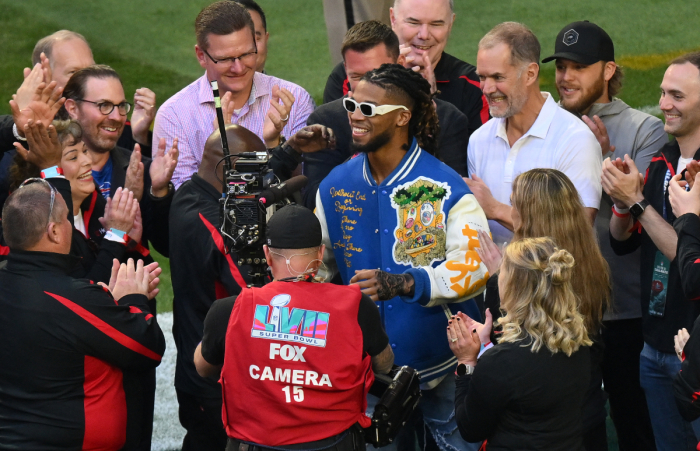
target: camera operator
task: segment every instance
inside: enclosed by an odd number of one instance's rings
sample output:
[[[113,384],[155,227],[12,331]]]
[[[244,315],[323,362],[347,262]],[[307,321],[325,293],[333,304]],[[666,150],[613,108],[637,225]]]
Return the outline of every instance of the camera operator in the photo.
[[[393,364],[393,353],[373,302],[356,287],[313,283],[323,256],[322,234],[320,222],[311,211],[301,206],[289,205],[274,213],[267,226],[267,244],[263,249],[274,278],[273,282],[261,288],[244,289],[237,298],[226,298],[215,302],[205,320],[203,342],[196,348],[194,360],[200,376],[214,376],[221,368],[226,433],[229,437],[227,450],[263,451],[269,449],[320,450],[364,450],[364,440],[358,424],[365,427],[370,423],[365,414],[367,392],[373,380],[370,364],[375,372],[387,373]]]
[[[219,200],[222,194],[223,164],[217,165],[223,157],[220,133],[216,130],[207,140],[198,172],[180,186],[174,195],[170,215],[170,259],[173,290],[174,336],[178,352],[176,365],[175,386],[178,398],[180,423],[188,431],[183,443],[183,450],[223,450],[226,445],[226,436],[221,420],[221,389],[217,381],[204,379],[197,374],[192,358],[196,345],[201,341],[203,324],[207,312],[215,300],[236,294],[250,282],[248,266],[236,267],[236,254],[227,254],[219,229],[220,217]],[[255,134],[237,125],[228,125],[226,131],[231,154],[266,151],[265,145]],[[311,147],[324,148],[330,132],[323,126],[311,126],[303,129],[290,139],[296,148],[307,149]],[[269,164],[277,173],[274,154]],[[277,148],[275,155],[284,151]],[[296,166],[296,162],[292,160],[290,165]],[[322,139],[322,144],[313,144]]]

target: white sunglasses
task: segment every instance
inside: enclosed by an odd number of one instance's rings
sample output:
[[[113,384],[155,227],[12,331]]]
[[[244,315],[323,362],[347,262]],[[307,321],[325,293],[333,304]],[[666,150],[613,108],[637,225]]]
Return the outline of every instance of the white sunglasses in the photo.
[[[382,115],[398,109],[403,109],[408,111],[408,108],[402,105],[383,105],[379,106],[365,102],[359,103],[351,98],[345,98],[343,101],[343,106],[349,113],[353,113],[359,107],[361,113],[366,117],[373,117],[376,115]]]

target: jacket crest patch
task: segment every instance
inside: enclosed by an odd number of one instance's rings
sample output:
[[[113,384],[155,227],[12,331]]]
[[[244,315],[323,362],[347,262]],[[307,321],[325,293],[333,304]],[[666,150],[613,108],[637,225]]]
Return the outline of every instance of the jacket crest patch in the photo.
[[[446,255],[446,241],[444,203],[449,198],[451,191],[448,184],[435,181],[425,177],[420,177],[412,181],[396,187],[391,194],[391,203],[397,212],[397,226],[394,232],[396,240],[393,247],[393,258],[396,263],[415,267],[428,266],[433,262],[444,260]]]

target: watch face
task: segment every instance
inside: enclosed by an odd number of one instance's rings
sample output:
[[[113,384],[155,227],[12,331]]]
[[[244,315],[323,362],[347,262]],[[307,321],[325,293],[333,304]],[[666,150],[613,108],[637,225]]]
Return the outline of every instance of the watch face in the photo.
[[[644,211],[648,203],[647,201],[643,200],[644,201],[635,204],[630,207],[630,212],[635,219],[639,217]]]
[[[464,364],[458,364],[457,369],[457,375],[462,376],[463,376],[466,374],[467,370],[467,366]]]

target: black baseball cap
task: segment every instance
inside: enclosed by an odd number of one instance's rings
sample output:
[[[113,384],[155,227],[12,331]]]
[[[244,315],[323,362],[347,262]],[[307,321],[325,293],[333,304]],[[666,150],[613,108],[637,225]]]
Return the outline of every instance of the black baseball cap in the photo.
[[[614,52],[614,46],[611,38],[604,30],[597,25],[588,21],[581,21],[568,24],[557,35],[554,54],[542,60],[542,64],[560,58],[571,60],[579,63],[588,65],[593,64],[599,61],[615,61]]]
[[[297,205],[287,205],[273,214],[267,225],[267,238],[266,242],[269,247],[280,249],[301,249],[317,247],[322,244],[322,231],[320,223],[317,217],[310,209]]]

